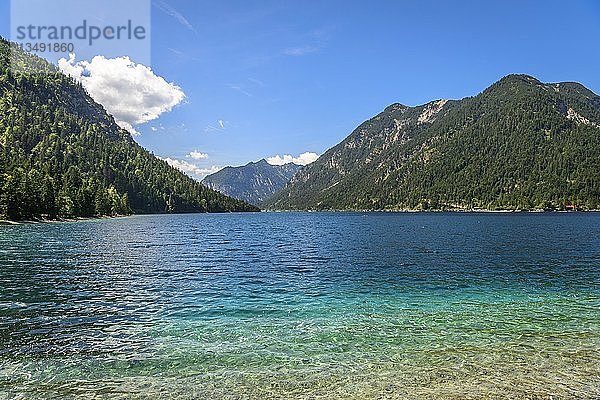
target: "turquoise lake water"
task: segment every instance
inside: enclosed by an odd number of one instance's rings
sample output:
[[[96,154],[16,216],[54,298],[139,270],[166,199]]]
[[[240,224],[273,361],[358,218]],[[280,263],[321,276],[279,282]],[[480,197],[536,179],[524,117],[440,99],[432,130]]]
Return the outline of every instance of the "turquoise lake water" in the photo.
[[[36,225],[0,226],[0,398],[151,398],[244,399],[405,399],[600,399],[600,214],[564,214],[262,213],[258,214],[139,216],[119,219]]]

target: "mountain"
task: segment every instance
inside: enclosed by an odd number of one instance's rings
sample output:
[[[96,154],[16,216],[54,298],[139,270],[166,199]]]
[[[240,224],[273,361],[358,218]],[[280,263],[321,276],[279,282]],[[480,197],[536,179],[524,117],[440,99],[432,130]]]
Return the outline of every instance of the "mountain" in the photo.
[[[269,200],[267,207],[272,209],[369,210],[434,209],[439,210],[484,209],[597,209],[600,204],[600,97],[578,83],[545,84],[528,75],[509,75],[476,96],[457,101],[438,100],[416,107],[393,104],[378,115],[360,125],[344,140],[294,176],[288,185]]]
[[[243,200],[251,204],[259,205],[285,186],[285,185],[302,166],[291,163],[283,165],[269,165],[265,159],[239,167],[227,167],[207,177],[201,182],[208,187],[232,197]]]
[[[255,207],[208,189],[167,164],[136,144],[128,132],[120,128],[102,106],[93,101],[80,84],[59,72],[57,68],[39,58],[12,47],[10,43],[0,38],[0,219],[19,220],[41,218],[87,217],[131,213],[257,211]]]

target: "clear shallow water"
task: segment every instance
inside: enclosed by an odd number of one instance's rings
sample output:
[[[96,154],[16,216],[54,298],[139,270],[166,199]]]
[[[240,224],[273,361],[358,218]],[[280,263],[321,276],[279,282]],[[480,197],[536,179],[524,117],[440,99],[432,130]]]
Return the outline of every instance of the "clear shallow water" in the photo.
[[[0,398],[197,398],[201,399],[336,398],[425,398],[438,399],[521,398],[525,399],[600,398],[600,214],[444,214],[265,213],[257,214],[142,216],[120,219],[57,224],[0,226]]]

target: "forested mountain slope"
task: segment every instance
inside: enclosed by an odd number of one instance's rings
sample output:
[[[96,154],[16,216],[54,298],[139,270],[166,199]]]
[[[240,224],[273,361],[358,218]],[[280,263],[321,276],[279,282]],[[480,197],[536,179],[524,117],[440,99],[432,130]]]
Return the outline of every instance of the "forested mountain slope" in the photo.
[[[80,85],[43,60],[10,47],[7,41],[0,39],[0,219],[17,220],[43,218],[87,217],[131,213],[256,211],[255,207],[208,189],[156,157],[135,143],[128,132],[120,128],[99,104],[95,103]],[[17,72],[9,66],[11,50],[14,61],[22,66],[17,69],[34,73]]]
[[[290,183],[269,201],[268,207],[274,209],[330,209],[353,210],[447,209],[563,209],[575,206],[579,209],[598,209],[600,202],[600,97],[578,83],[543,84],[531,76],[511,75],[502,79],[477,96],[457,101],[438,100],[416,108],[394,104],[375,117],[362,124],[343,141],[294,176]]]

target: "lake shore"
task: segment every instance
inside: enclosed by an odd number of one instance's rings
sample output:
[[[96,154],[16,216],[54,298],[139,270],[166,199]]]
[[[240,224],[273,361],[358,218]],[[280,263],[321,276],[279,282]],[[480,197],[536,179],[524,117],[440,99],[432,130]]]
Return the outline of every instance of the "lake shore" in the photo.
[[[341,209],[333,209],[329,210],[262,210],[262,212],[282,213],[291,212],[327,213],[333,212],[334,213],[428,213],[432,214],[441,213],[447,213],[466,214],[471,213],[512,214],[520,213],[541,214],[564,213],[593,213],[600,212],[600,209],[588,210],[516,210],[501,210],[479,209],[459,209],[437,210],[396,209],[384,210]]]
[[[24,220],[22,221],[0,220],[0,225],[18,225],[41,224],[68,223],[73,222],[92,221],[96,220],[115,219],[128,217],[135,214],[129,215],[104,216],[94,217],[82,217],[74,218],[52,219]]]
[[[568,213],[572,214],[583,213],[598,213],[600,210],[579,210],[575,211],[565,210],[490,210],[483,209],[466,210],[425,210],[400,209],[396,210],[260,210],[264,213],[296,213],[300,212],[315,213],[379,213],[400,214],[404,213],[409,214],[441,214],[445,213],[454,214],[477,214],[481,213],[490,214],[516,214],[520,213],[527,214],[539,214]],[[86,217],[55,219],[24,220],[22,221],[0,220],[0,226],[5,225],[53,224],[56,223],[66,223],[124,218],[133,216],[146,215],[176,215],[180,213],[171,214],[164,213],[160,214],[137,214],[110,216],[92,217]]]

